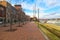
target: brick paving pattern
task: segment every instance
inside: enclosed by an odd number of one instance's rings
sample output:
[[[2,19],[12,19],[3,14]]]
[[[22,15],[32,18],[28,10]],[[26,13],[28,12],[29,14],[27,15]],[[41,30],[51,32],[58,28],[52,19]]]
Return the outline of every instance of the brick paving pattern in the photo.
[[[22,26],[24,27],[14,27],[18,24],[13,25],[14,28],[17,28],[17,30],[13,32],[9,32],[3,31],[2,30],[6,29],[4,30],[9,29],[9,27],[7,28],[8,27],[2,28],[4,27],[0,28],[0,40],[45,40],[45,39],[39,30],[37,26],[34,22],[29,22],[26,24]]]

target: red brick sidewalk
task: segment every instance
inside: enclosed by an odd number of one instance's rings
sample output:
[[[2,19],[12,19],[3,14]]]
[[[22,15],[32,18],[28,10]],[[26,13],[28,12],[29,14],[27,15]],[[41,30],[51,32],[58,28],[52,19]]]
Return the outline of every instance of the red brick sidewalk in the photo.
[[[17,30],[14,32],[0,32],[0,36],[1,34],[0,39],[1,40],[45,40],[45,39],[42,35],[37,26],[34,22],[30,22],[24,25],[22,26],[24,27],[17,27]]]

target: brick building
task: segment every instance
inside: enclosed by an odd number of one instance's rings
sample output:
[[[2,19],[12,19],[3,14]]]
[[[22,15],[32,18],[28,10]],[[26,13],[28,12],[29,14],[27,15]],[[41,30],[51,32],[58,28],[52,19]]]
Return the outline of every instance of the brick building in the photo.
[[[5,20],[7,22],[9,22],[12,17],[12,21],[15,21],[13,20],[17,18],[14,16],[18,13],[17,12],[15,8],[9,3],[5,1],[0,1],[0,19]]]
[[[22,6],[20,5],[15,5],[15,7],[18,13],[18,19],[20,19],[20,21],[23,21],[21,22],[25,21],[25,16],[26,16],[24,11],[22,10]]]
[[[0,19],[5,20],[3,21],[8,23],[10,21],[14,22],[15,21],[19,21],[23,22],[27,20],[29,20],[29,15],[28,17],[22,9],[22,6],[20,5],[15,5],[13,6],[9,3],[5,1],[0,1]]]

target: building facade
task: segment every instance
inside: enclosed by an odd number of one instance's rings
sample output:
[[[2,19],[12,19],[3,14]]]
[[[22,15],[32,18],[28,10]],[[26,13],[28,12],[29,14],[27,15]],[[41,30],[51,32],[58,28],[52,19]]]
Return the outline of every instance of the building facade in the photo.
[[[4,22],[8,22],[6,23],[10,22],[19,21],[23,22],[27,20],[29,20],[29,15],[28,17],[22,9],[22,6],[20,5],[15,5],[13,6],[9,3],[5,1],[0,1],[0,19],[4,20],[2,21]]]
[[[8,22],[12,19],[13,22],[16,18],[15,15],[16,17],[17,12],[15,8],[9,3],[5,1],[0,1],[0,19],[5,20],[7,22]]]

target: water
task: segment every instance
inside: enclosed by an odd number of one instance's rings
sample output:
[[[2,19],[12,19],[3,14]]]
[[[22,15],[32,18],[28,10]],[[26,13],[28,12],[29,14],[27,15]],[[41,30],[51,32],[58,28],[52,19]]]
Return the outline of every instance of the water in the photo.
[[[60,26],[60,23],[54,23],[59,26]]]

